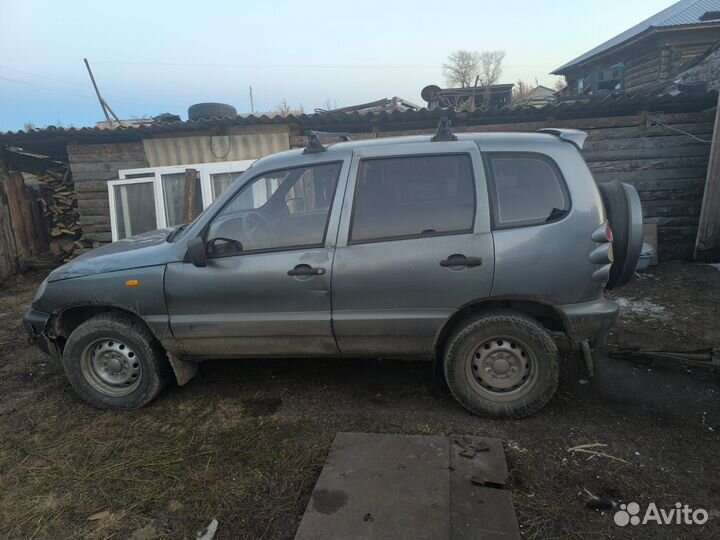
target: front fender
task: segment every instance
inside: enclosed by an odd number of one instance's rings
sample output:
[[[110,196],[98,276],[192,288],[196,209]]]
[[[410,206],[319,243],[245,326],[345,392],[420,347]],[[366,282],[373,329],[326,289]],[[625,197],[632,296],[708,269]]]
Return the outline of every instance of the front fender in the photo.
[[[71,308],[84,307],[94,307],[115,308],[132,313],[143,319],[157,338],[164,344],[168,340],[172,340],[164,292],[164,281],[165,265],[159,265],[72,278],[48,283],[43,293],[33,304],[33,310],[51,314],[56,318]]]

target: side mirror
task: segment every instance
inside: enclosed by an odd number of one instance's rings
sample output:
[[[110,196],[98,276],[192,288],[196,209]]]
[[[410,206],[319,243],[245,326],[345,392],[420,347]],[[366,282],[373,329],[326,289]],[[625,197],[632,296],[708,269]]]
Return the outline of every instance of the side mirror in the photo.
[[[197,267],[207,267],[207,262],[206,245],[201,235],[188,242],[187,246],[188,250],[188,256],[193,265]]]

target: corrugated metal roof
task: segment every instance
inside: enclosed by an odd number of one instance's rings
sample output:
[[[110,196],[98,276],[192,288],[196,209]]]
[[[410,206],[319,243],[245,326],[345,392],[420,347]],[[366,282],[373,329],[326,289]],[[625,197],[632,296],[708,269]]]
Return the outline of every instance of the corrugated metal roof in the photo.
[[[399,131],[430,128],[436,125],[440,117],[446,116],[458,123],[470,126],[542,121],[548,118],[567,119],[630,115],[649,110],[677,113],[699,111],[716,106],[718,93],[710,92],[701,96],[687,94],[669,95],[614,95],[582,101],[552,103],[540,108],[528,107],[492,109],[458,113],[450,110],[436,109],[431,111],[426,109],[365,114],[357,113],[328,113],[282,117],[254,116],[219,118],[161,123],[145,126],[110,129],[86,128],[61,128],[53,127],[23,131],[0,133],[0,147],[13,146],[32,152],[65,160],[67,144],[91,144],[133,142],[170,135],[174,136],[201,132],[205,135],[221,135],[231,133],[240,128],[245,132],[256,129],[258,133],[277,132],[281,126],[291,126],[300,130],[343,131],[354,133],[368,133],[378,126],[385,131]]]
[[[720,11],[720,0],[681,0],[676,3],[587,52],[553,71],[552,74],[561,74],[565,70],[570,67],[583,62],[595,56],[619,45],[635,37],[652,28],[682,25],[696,25],[718,23],[717,19],[704,21],[700,19],[706,12]]]

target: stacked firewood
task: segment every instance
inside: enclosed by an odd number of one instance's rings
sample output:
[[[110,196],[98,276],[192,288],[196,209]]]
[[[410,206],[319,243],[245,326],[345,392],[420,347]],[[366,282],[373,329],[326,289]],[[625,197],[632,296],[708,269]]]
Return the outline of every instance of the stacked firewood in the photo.
[[[75,251],[84,247],[79,239],[82,233],[79,221],[79,214],[76,196],[70,170],[67,166],[58,166],[58,167],[46,170],[44,174],[37,177],[39,192],[39,201],[50,230],[49,248],[53,255],[62,256],[64,260],[69,260]]]

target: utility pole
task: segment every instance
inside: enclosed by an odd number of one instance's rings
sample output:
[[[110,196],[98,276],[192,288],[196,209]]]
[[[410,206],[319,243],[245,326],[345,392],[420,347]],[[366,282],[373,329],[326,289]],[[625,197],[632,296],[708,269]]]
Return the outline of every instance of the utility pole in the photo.
[[[249,94],[251,107],[251,111],[254,115],[255,112],[253,94],[253,90],[251,85],[249,88]]]
[[[84,57],[84,62],[86,66],[88,72],[93,86],[104,114],[108,123],[112,124],[112,121],[109,115],[110,113],[114,117],[117,122],[120,123],[120,121],[118,117],[110,107],[101,95],[97,85],[93,74],[87,59]]]

